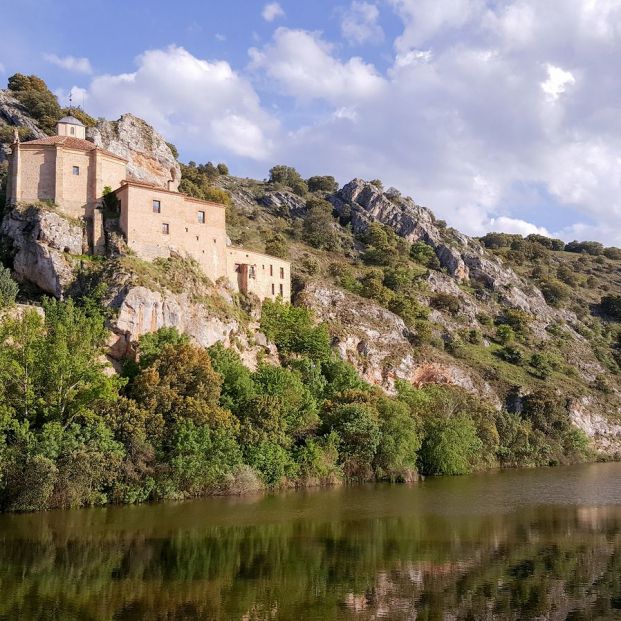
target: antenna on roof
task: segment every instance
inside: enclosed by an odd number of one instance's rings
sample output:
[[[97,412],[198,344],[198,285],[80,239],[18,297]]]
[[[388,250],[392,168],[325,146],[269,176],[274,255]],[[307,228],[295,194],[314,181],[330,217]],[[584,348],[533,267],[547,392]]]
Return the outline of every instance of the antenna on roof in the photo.
[[[70,90],[69,97],[69,108],[71,111],[72,107],[72,90]]]

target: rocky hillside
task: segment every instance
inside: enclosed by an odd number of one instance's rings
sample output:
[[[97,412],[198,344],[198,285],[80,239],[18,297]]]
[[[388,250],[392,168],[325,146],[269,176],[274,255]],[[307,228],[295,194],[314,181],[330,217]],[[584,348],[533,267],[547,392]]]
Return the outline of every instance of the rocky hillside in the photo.
[[[601,310],[601,297],[621,293],[621,259],[612,252],[594,255],[550,249],[542,240],[509,240],[508,245],[483,243],[446,226],[429,211],[394,189],[384,190],[379,182],[355,179],[338,189],[329,176],[301,180],[294,170],[278,167],[266,183],[213,172],[205,182],[229,194],[229,233],[232,241],[292,259],[296,304],[309,308],[328,326],[335,352],[355,366],[364,379],[393,394],[398,379],[416,386],[453,383],[496,407],[519,412],[524,395],[545,386],[564,398],[574,423],[591,437],[596,447],[608,454],[621,452],[621,394],[618,380],[621,367],[619,324]],[[265,356],[276,361],[276,351],[258,329],[258,310],[251,302],[236,299],[223,287],[210,282],[182,257],[149,265],[124,253],[113,222],[107,222],[108,258],[100,259],[84,256],[83,223],[66,219],[51,207],[27,205],[4,215],[2,226],[4,257],[22,284],[22,302],[35,302],[41,292],[60,298],[82,295],[97,288],[110,311],[110,357],[117,360],[128,353],[139,336],[161,327],[175,327],[205,347],[219,341],[238,350],[249,367]],[[88,129],[89,140],[130,160],[131,175],[164,186],[171,180],[176,188],[182,175],[171,146],[143,121],[128,113],[115,122],[100,120]],[[4,153],[14,126],[33,136],[45,135],[40,123],[9,91],[0,91],[0,153]]]

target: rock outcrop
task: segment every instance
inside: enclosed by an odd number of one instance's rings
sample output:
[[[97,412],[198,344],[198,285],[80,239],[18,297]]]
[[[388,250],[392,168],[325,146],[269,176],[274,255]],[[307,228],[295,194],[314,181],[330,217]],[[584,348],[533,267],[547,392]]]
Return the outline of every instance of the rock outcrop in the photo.
[[[111,358],[119,360],[130,354],[140,336],[165,327],[175,328],[181,333],[187,334],[193,342],[203,347],[208,347],[220,341],[226,347],[236,349],[247,366],[253,369],[257,367],[259,357],[276,364],[278,360],[276,347],[260,335],[258,325],[245,326],[231,316],[225,316],[213,312],[208,305],[193,300],[189,293],[174,294],[170,292],[158,292],[142,286],[130,286],[122,289],[109,304],[115,309],[116,315],[109,325],[113,333],[110,342],[109,354]],[[252,338],[247,334],[255,334]]]
[[[131,114],[125,114],[115,121],[100,120],[95,128],[87,128],[87,138],[100,147],[128,160],[128,174],[135,179],[177,192],[181,176],[180,167],[172,151],[162,136],[143,120]]]
[[[74,279],[74,271],[69,255],[82,255],[86,243],[84,227],[80,222],[71,220],[43,206],[17,207],[6,215],[2,223],[1,232],[14,248],[13,270],[17,278],[34,284],[45,292],[61,299],[65,290]]]
[[[350,220],[354,233],[364,232],[371,222],[376,221],[391,227],[399,235],[412,242],[423,241],[433,246],[440,261],[450,274],[461,280],[468,279],[469,272],[458,250],[447,244],[435,222],[435,218],[430,210],[416,204],[411,198],[401,196],[396,190],[384,192],[374,184],[358,179],[354,179],[328,199],[342,218]]]
[[[449,358],[436,356],[434,360],[426,359],[412,344],[413,334],[398,316],[373,302],[343,291],[331,285],[322,283],[310,283],[298,296],[297,303],[312,309],[318,320],[328,322],[334,345],[341,358],[354,365],[367,382],[383,387],[389,394],[394,392],[396,379],[400,379],[418,385],[433,383],[441,383],[459,386],[471,392],[482,394],[499,406],[499,400],[491,388],[481,379]]]
[[[29,138],[33,139],[44,138],[46,135],[39,127],[35,120],[31,118],[20,103],[6,90],[0,90],[0,128],[4,126],[24,128],[28,130]],[[8,157],[9,151],[9,142],[0,143],[0,163]]]

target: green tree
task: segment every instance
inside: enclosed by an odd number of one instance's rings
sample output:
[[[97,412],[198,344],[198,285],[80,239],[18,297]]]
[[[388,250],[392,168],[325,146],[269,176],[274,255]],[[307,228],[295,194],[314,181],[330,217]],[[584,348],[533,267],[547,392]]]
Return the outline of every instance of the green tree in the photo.
[[[426,243],[421,241],[413,243],[410,249],[410,257],[416,262],[428,268],[436,270],[440,268],[440,263],[433,247]]]
[[[14,304],[19,290],[18,284],[13,280],[9,269],[0,266],[0,309],[6,308]]]
[[[265,253],[280,258],[285,259],[289,259],[289,250],[287,241],[283,235],[276,233],[268,239],[265,245]]]
[[[285,354],[295,353],[305,355],[312,359],[319,360],[328,358],[331,352],[330,345],[330,338],[325,324],[315,325],[311,310],[301,307],[296,307],[278,300],[274,301],[267,300],[263,303],[260,326],[263,333],[276,344],[280,353]]]
[[[221,343],[217,343],[208,349],[213,369],[222,376],[222,385],[219,403],[223,408],[228,409],[237,414],[245,405],[248,400],[255,396],[257,389],[250,370],[243,364],[239,355],[235,350],[225,348]]]
[[[307,180],[307,184],[309,192],[320,192],[333,193],[338,190],[338,184],[333,176],[313,176]]]
[[[458,475],[470,473],[477,465],[482,443],[477,434],[475,424],[469,416],[461,414],[452,418],[433,417],[425,426],[425,434],[419,454],[420,469],[424,474],[433,475]]]
[[[335,250],[339,248],[339,237],[336,227],[336,223],[332,215],[332,207],[329,202],[313,197],[307,200],[306,206],[307,210],[303,221],[302,230],[303,240],[314,248],[329,250]]]
[[[56,97],[48,88],[45,82],[40,78],[34,75],[27,76],[17,73],[10,77],[8,81],[8,88],[11,92],[27,111],[39,124],[42,129],[47,133],[51,135],[55,133],[56,123],[60,119],[62,112]]]

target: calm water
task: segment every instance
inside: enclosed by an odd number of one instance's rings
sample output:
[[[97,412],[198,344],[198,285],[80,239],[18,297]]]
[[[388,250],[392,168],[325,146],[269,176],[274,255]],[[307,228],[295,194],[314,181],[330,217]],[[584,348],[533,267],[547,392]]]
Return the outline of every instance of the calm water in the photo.
[[[621,463],[529,471],[515,471],[457,478],[431,479],[415,486],[375,485],[240,499],[209,499],[190,503],[0,516],[0,620],[202,620],[447,619],[621,619]]]

